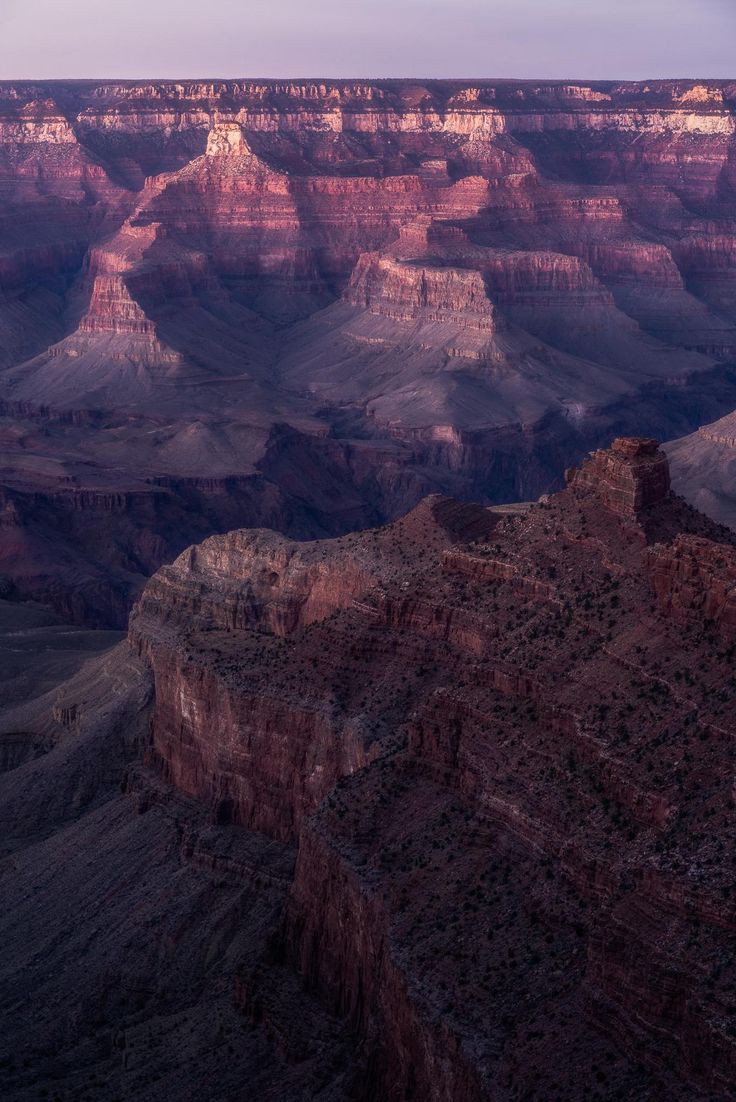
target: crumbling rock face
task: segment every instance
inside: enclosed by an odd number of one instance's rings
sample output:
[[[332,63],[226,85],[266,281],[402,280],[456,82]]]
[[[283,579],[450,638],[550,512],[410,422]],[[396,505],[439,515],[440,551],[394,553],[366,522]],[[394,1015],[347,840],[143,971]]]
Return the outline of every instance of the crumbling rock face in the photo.
[[[323,619],[369,587],[374,580],[370,562],[355,561],[346,549],[331,562],[324,562],[323,545],[294,543],[269,531],[243,530],[212,538],[184,552],[171,566],[162,568],[149,583],[134,612],[131,629],[136,635],[141,621],[154,616],[164,624],[173,622],[177,628],[240,629],[258,625],[277,635],[285,635],[316,620]]]
[[[389,257],[369,255],[362,257],[356,268],[345,296],[347,302],[367,307],[372,312],[401,320],[417,320],[421,317],[438,322],[449,321],[463,327],[483,329],[489,333],[493,331],[493,309],[480,273],[466,270],[441,267],[435,269],[414,264],[400,262]]]
[[[647,562],[654,589],[660,605],[665,612],[681,622],[711,623],[728,642],[736,642],[736,554],[733,549],[702,538],[681,535],[669,546],[656,546],[649,549]]]
[[[666,456],[659,448],[657,441],[633,438],[617,438],[608,451],[599,451],[578,470],[567,472],[568,484],[574,488],[579,486],[591,488],[606,507],[619,516],[635,519],[641,512],[666,500],[670,490],[669,468]]]
[[[402,532],[421,526],[438,545],[448,545],[458,532],[489,532],[498,519],[476,506],[463,506],[441,498],[429,498],[393,531],[378,533],[374,547],[353,537],[298,545],[269,532],[232,532],[190,550],[155,575],[132,612],[130,638],[140,653],[150,660],[158,687],[153,719],[153,752],[171,783],[210,806],[218,821],[242,823],[285,841],[294,840],[304,816],[315,808],[341,777],[363,767],[375,755],[377,744],[369,723],[358,715],[346,726],[339,720],[341,691],[336,685],[327,696],[304,697],[297,677],[286,699],[263,688],[259,678],[251,685],[239,675],[243,641],[247,638],[257,664],[278,639],[286,640],[359,603],[364,594],[380,594],[380,586],[402,568]]]

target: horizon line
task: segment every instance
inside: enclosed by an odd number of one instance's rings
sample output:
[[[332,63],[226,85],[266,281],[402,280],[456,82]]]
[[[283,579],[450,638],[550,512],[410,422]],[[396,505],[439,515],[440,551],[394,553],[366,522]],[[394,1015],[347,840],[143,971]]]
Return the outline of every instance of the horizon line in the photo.
[[[171,82],[238,81],[262,81],[267,84],[282,81],[363,82],[370,83],[414,81],[424,83],[455,82],[492,83],[535,83],[541,81],[553,84],[636,84],[648,82],[673,82],[736,83],[736,74],[729,76],[687,76],[681,75],[626,77],[608,76],[604,77],[518,76],[418,76],[409,75],[371,76],[283,75],[279,76],[249,75],[242,74],[225,76],[208,74],[195,76],[121,76],[117,75],[67,76],[0,77],[0,84],[55,82],[93,83],[99,81],[137,83],[143,81]]]

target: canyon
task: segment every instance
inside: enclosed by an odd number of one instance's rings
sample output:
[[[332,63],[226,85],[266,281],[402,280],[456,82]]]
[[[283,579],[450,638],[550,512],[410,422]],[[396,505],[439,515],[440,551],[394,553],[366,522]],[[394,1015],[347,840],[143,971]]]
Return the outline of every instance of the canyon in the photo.
[[[565,488],[525,504],[490,506],[433,494],[395,521],[358,533],[302,542],[263,528],[212,535],[157,570],[134,605],[128,639],[25,688],[0,710],[0,742],[9,754],[0,782],[3,882],[0,1062],[6,1099],[262,1099],[371,1102],[536,1099],[694,1102],[736,1098],[736,1013],[733,760],[736,626],[736,537],[672,492],[668,459],[652,438],[624,437],[565,473]]]
[[[10,1102],[604,1102],[736,1102],[736,1011],[733,760],[736,627],[736,81],[0,81],[0,883],[0,1094]]]
[[[124,630],[132,602],[149,576],[191,544],[235,528],[264,525],[300,540],[336,536],[400,517],[432,492],[490,504],[532,499],[562,487],[564,470],[618,435],[643,434],[670,441],[674,486],[718,520],[733,521],[730,464],[687,457],[693,435],[736,409],[736,83],[725,81],[575,82],[447,81],[102,81],[0,82],[0,581],[13,601],[39,600],[75,626]],[[703,491],[699,472],[719,466],[711,489]]]

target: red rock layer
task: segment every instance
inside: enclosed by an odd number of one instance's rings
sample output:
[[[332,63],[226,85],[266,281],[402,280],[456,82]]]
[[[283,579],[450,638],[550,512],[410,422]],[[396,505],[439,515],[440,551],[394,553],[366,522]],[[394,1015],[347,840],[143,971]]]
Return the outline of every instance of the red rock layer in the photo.
[[[655,592],[663,610],[682,622],[711,623],[728,642],[736,642],[736,555],[732,549],[709,540],[690,536],[679,536],[670,547],[653,547],[649,553],[648,564]]]
[[[620,516],[636,518],[640,510],[660,503],[666,499],[670,491],[669,469],[667,459],[655,440],[641,440],[633,438],[617,438],[613,443],[610,450],[597,452],[579,471],[569,471],[568,476],[569,484],[592,486],[608,508]]]
[[[733,1028],[732,768],[727,745],[734,734],[730,596],[733,539],[669,492],[666,465],[653,440],[625,439],[592,459],[561,494],[506,515],[435,498],[388,528],[309,546],[289,544],[270,535],[236,533],[207,542],[152,580],[133,618],[133,641],[151,659],[156,687],[152,752],[170,779],[208,805],[216,819],[244,823],[299,844],[297,866],[281,934],[282,962],[293,962],[313,991],[357,1034],[368,1061],[358,1094],[365,1099],[491,1099],[503,1092],[541,1099],[731,1098],[736,1067]],[[238,980],[239,1004],[254,1014],[278,976],[265,970]]]
[[[179,788],[211,805],[221,821],[235,821],[290,841],[298,830],[305,814],[313,810],[341,777],[363,767],[373,757],[375,741],[366,723],[357,720],[347,731],[338,719],[337,700],[300,701],[297,682],[293,700],[265,696],[228,677],[231,659],[230,634],[241,643],[244,632],[258,655],[263,637],[288,637],[348,607],[400,567],[400,535],[381,534],[376,548],[361,548],[352,537],[330,543],[294,544],[268,532],[233,532],[191,549],[152,579],[133,612],[130,637],[151,662],[161,687],[155,708],[153,750],[167,777]],[[215,649],[205,662],[182,655],[179,642],[182,629],[217,633]],[[436,532],[435,540],[447,542],[450,538],[443,524],[458,527],[457,510],[446,510],[441,499],[417,511]],[[476,507],[469,507],[470,519],[462,525],[475,524]],[[493,526],[481,516],[481,529]],[[209,659],[218,654],[213,668]]]

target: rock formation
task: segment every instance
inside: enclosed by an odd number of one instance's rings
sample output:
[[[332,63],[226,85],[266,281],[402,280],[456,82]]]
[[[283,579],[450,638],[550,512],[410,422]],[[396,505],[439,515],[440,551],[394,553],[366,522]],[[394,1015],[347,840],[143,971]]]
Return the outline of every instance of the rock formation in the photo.
[[[641,512],[666,500],[670,491],[669,465],[666,456],[660,449],[656,440],[631,438],[618,438],[613,441],[610,450],[597,452],[580,469],[567,472],[570,485],[591,487],[609,510],[623,517],[637,518]]]
[[[649,568],[656,595],[663,610],[683,622],[694,621],[700,624],[713,624],[721,635],[730,643],[736,642],[736,556],[733,549],[703,538],[681,535],[669,547],[652,547],[649,556]]]
[[[736,87],[732,82],[569,83],[238,81],[4,82],[0,87],[0,331],[0,491],[12,520],[0,567],[19,597],[37,597],[81,622],[124,626],[129,606],[147,576],[194,541],[244,525],[268,525],[296,538],[332,536],[402,515],[430,491],[500,503],[559,489],[564,469],[618,435],[647,432],[672,440],[734,409],[736,178],[733,171]],[[108,523],[115,532],[103,542],[95,534]]]
[[[736,1098],[733,852],[733,775],[736,540],[670,491],[666,461],[655,440],[625,437],[569,475],[567,488],[532,505],[492,509],[433,495],[399,521],[358,534],[301,544],[268,531],[233,531],[190,549],[151,578],[134,610],[129,641],[38,700],[0,713],[0,732],[24,730],[35,751],[0,778],[0,813],[13,827],[3,872],[11,901],[0,922],[7,958],[0,975],[6,1018],[6,1097],[21,1102],[50,1090],[73,1095],[95,1080],[99,1097],[165,1099],[187,1091],[338,1100],[653,1099],[694,1102]],[[13,1001],[23,966],[23,1007]],[[53,914],[48,930],[31,916]],[[69,882],[80,907],[68,907]]]

